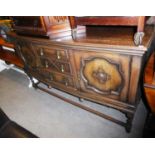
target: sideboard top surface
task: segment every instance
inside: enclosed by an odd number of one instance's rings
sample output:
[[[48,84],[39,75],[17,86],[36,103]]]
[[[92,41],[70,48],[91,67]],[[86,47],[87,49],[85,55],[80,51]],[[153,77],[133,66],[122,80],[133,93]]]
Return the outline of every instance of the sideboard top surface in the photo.
[[[22,36],[14,34],[10,34],[18,38],[20,38],[38,42],[46,44],[58,44],[64,46],[76,47],[77,46],[88,47],[105,48],[114,49],[112,48],[123,50],[128,50],[133,51],[135,50],[141,52],[139,53],[143,53],[148,50],[147,49],[152,41],[154,37],[154,28],[151,26],[146,26],[145,29],[145,35],[143,39],[143,42],[141,46],[135,46],[134,41],[134,37],[135,29],[132,27],[88,27],[85,34],[79,34],[75,40],[73,40],[71,36],[63,38],[58,39],[54,39],[40,38],[34,37]]]

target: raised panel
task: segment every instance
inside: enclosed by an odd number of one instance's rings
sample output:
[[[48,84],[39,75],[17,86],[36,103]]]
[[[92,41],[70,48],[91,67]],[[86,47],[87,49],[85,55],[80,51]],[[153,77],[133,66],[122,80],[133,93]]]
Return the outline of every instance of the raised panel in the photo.
[[[74,51],[74,57],[76,65],[77,75],[77,80],[79,81],[80,89],[81,87],[81,92],[87,92],[91,94],[96,94],[96,96],[106,97],[115,99],[123,101],[127,101],[128,87],[129,89],[130,66],[131,58],[128,56],[108,53],[107,51],[99,52],[79,51]]]
[[[124,84],[124,82],[122,72],[119,64],[111,62],[104,58],[93,57],[93,58],[82,60],[82,64],[81,75],[85,83],[85,86],[89,89],[91,89],[101,94],[112,94],[119,95],[121,91]]]

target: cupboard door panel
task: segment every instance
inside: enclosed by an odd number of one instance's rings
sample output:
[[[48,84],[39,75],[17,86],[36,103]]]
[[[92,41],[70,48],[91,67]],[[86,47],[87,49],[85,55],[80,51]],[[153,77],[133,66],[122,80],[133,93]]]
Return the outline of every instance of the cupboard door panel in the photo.
[[[77,79],[79,80],[81,91],[87,92],[98,95],[99,96],[107,96],[116,99],[124,101],[127,100],[127,94],[129,85],[130,61],[131,60],[129,56],[111,54],[106,52],[99,52],[79,51],[75,51],[74,54],[77,72]]]

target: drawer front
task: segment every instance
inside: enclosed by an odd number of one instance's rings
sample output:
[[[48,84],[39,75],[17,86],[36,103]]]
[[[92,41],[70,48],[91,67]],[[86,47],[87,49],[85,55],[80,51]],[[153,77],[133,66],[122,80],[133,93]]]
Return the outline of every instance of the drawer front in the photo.
[[[58,84],[68,87],[75,87],[72,77],[63,75],[58,73],[52,72],[47,71],[42,69],[38,69],[37,71],[36,69],[36,72],[31,71],[32,75],[36,76],[35,77],[40,79],[41,80],[46,82],[51,83],[51,86],[54,82],[54,84]]]
[[[71,71],[71,69],[70,64],[63,62],[55,61],[51,59],[43,57],[40,57],[41,66],[52,71],[55,71],[67,74],[72,74]]]
[[[75,59],[77,74],[77,81],[79,81],[79,84],[82,92],[87,92],[90,94],[95,95],[99,97],[106,97],[115,99],[123,101],[127,100],[128,91],[129,87],[130,65],[131,61],[130,56],[108,53],[107,51],[99,52],[79,51],[75,51],[74,54]]]
[[[55,47],[56,48],[49,48],[44,46],[34,45],[34,48],[38,55],[38,56],[48,58],[54,60],[56,60],[68,62],[69,58],[68,52],[67,50]]]

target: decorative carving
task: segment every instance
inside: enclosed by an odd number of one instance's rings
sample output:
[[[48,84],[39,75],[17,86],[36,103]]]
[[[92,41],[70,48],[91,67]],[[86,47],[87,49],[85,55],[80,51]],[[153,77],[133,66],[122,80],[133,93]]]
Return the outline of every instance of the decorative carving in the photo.
[[[68,22],[68,17],[66,16],[48,16],[50,24],[54,25],[63,23]]]
[[[144,32],[138,32],[136,33],[135,33],[134,37],[134,41],[135,45],[137,45],[138,46],[142,44],[142,40],[144,36]]]
[[[41,66],[47,68],[58,71],[59,72],[66,73],[70,73],[71,72],[70,67],[68,63],[60,62],[59,62],[56,60],[52,60],[46,57],[40,57]]]
[[[43,66],[44,67],[49,68],[50,67],[54,68],[59,71],[60,70],[62,69],[57,66],[55,61],[51,61],[47,58],[41,58],[41,62]]]
[[[117,64],[108,60],[104,58],[92,58],[88,59],[82,60],[82,64],[81,75],[83,82],[84,80],[85,87],[94,91],[98,93],[105,94],[112,94],[119,95],[122,89],[124,81],[123,80],[123,76],[121,71],[120,64]]]
[[[98,80],[101,84],[106,82],[106,81],[110,79],[110,75],[107,74],[102,68],[98,68],[98,70],[94,71],[93,70],[92,76]]]

